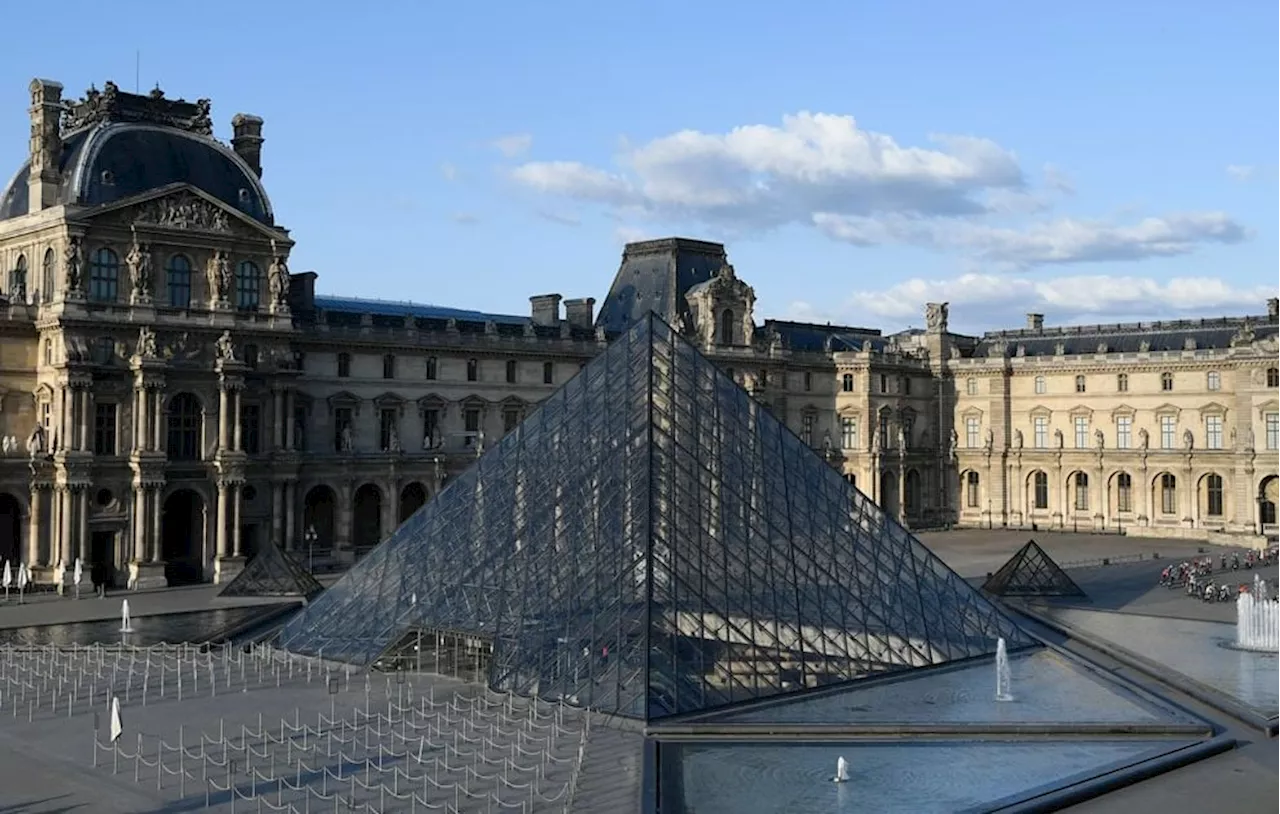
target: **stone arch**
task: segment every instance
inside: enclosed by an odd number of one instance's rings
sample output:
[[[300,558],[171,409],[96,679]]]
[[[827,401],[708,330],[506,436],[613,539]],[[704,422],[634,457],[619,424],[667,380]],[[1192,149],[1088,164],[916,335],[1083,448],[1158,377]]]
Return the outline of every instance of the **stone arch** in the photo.
[[[207,502],[201,493],[189,487],[179,487],[168,493],[162,505],[161,528],[161,556],[165,563],[165,576],[170,586],[196,583],[203,581],[203,563],[207,510]]]
[[[377,545],[383,537],[382,520],[382,508],[384,497],[379,487],[369,481],[356,489],[352,501],[351,524],[351,540],[354,547],[359,550],[367,550]]]
[[[1106,485],[1109,514],[1113,516],[1130,514],[1135,512],[1137,490],[1140,485],[1131,473],[1125,470],[1116,470],[1108,476]]]
[[[24,547],[22,537],[23,525],[22,521],[25,511],[22,501],[17,497],[7,492],[0,492],[0,568],[4,567],[2,562],[8,561],[15,566],[24,560],[23,553]]]
[[[959,478],[960,484],[959,501],[961,512],[981,509],[982,477],[976,469],[966,469],[960,473]]]
[[[1200,475],[1196,482],[1195,495],[1197,520],[1214,523],[1224,522],[1229,515],[1230,507],[1228,479],[1216,471],[1209,471]]]
[[[1095,484],[1087,471],[1080,469],[1074,469],[1067,474],[1065,484],[1066,503],[1064,507],[1064,513],[1084,513],[1093,511],[1094,507],[1093,501],[1095,488]]]
[[[407,484],[400,491],[398,523],[405,523],[411,516],[427,502],[429,491],[422,483],[415,481]]]
[[[1149,483],[1151,513],[1152,519],[1163,519],[1167,520],[1177,518],[1181,509],[1178,491],[1181,486],[1177,475],[1167,470],[1156,472]]]
[[[1027,475],[1025,486],[1026,492],[1025,504],[1028,508],[1028,512],[1032,514],[1039,513],[1046,513],[1052,511],[1052,492],[1050,478],[1048,472],[1043,469],[1035,469]]]
[[[899,512],[898,489],[898,479],[897,474],[892,468],[885,468],[880,471],[878,484],[879,490],[879,503],[883,511],[891,517],[897,517]]]
[[[1273,475],[1268,475],[1261,480],[1258,487],[1258,520],[1261,534],[1277,526],[1277,504],[1280,500],[1280,477]]]
[[[717,328],[718,340],[717,344],[726,346],[734,344],[734,338],[735,316],[732,308],[724,308],[719,315],[719,323]]]
[[[306,492],[303,503],[303,512],[301,534],[304,548],[325,551],[332,550],[335,542],[337,498],[335,490],[324,483],[313,486]]]

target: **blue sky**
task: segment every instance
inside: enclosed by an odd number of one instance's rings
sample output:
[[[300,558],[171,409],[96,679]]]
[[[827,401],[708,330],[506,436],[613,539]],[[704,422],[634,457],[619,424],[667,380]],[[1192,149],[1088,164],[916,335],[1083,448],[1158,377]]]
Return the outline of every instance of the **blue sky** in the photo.
[[[896,329],[921,323],[925,300],[949,300],[954,329],[975,331],[1021,321],[1023,311],[1045,310],[1053,321],[1091,322],[1261,311],[1277,288],[1277,4],[1248,0],[1046,4],[1018,2],[671,2],[423,2],[357,4],[116,2],[105,15],[96,3],[63,2],[54,16],[30,3],[5,10],[8,45],[0,71],[0,151],[16,170],[27,150],[27,83],[34,75],[60,80],[72,97],[109,78],[132,90],[138,50],[143,91],[159,83],[171,97],[212,97],[218,137],[229,138],[231,115],[242,110],[265,118],[264,179],[279,218],[297,240],[290,266],[319,272],[321,291],[525,314],[530,294],[604,297],[626,239],[678,235],[725,241],[736,269],[758,292],[757,317],[809,318]]]

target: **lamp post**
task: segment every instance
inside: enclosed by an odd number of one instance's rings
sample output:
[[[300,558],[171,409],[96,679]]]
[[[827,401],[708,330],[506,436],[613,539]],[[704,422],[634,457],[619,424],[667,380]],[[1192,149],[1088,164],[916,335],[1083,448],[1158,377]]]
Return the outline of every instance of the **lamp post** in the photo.
[[[304,540],[306,541],[308,550],[308,569],[310,573],[314,573],[314,544],[319,537],[313,524],[309,524],[304,533]]]

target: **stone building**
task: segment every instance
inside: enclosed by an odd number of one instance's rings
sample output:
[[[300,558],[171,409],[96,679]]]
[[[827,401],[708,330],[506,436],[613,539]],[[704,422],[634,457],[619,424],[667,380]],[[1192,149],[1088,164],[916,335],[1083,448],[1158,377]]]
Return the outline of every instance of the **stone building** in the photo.
[[[262,181],[263,119],[236,114],[229,146],[214,138],[210,103],[124,93],[111,83],[68,101],[55,81],[31,83],[30,153],[0,199],[0,559],[27,561],[40,581],[61,579],[75,557],[114,565],[119,582],[134,568],[141,585],[231,577],[266,536],[315,557],[349,560],[376,544],[632,322],[651,309],[700,344],[723,369],[868,494],[914,527],[960,525],[1123,530],[1131,534],[1250,540],[1275,524],[1277,453],[1277,316],[1275,299],[1259,317],[1052,329],[1034,314],[1025,328],[970,337],[948,331],[946,304],[927,305],[925,330],[886,336],[874,329],[757,319],[753,289],[735,273],[721,244],[675,238],[630,244],[597,317],[594,299],[537,295],[525,316],[317,295],[315,273],[288,270],[292,238],[277,220]]]

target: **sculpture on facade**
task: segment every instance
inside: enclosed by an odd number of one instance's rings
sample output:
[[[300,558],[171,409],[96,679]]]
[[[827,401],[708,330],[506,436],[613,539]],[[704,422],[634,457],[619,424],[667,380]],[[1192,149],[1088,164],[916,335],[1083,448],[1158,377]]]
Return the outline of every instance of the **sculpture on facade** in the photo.
[[[948,321],[949,303],[927,303],[925,313],[927,330],[931,332],[946,332],[948,328]]]
[[[389,431],[388,446],[388,451],[395,453],[398,453],[402,451],[401,443],[397,429],[393,427]]]
[[[1064,448],[1064,436],[1061,429],[1054,429],[1054,440],[1055,448],[1060,450]]]
[[[133,240],[126,258],[126,262],[133,283],[133,296],[136,301],[145,302],[151,300],[152,282],[152,256],[149,246],[139,242],[135,231],[133,235]]]
[[[217,304],[228,304],[233,281],[233,277],[230,259],[225,251],[216,250],[209,259],[207,266],[207,281],[212,300]]]
[[[874,454],[880,451],[882,442],[881,433],[879,426],[873,428],[871,439],[871,450]]]
[[[444,464],[442,456],[436,456],[433,460],[433,467],[437,488],[442,484],[445,478]]]
[[[216,342],[216,357],[218,361],[225,362],[236,362],[234,343],[231,336],[230,331],[224,331]]]
[[[1184,448],[1189,451],[1194,449],[1194,434],[1189,428],[1183,432],[1183,440]]]
[[[350,426],[344,426],[341,431],[340,436],[340,446],[342,452],[353,452],[353,435]]]
[[[1146,450],[1149,446],[1149,434],[1145,428],[1140,428],[1138,433],[1139,441],[1139,449]]]
[[[480,430],[476,436],[476,457],[478,458],[482,456],[484,450],[485,434],[483,430]]]
[[[954,460],[958,457],[959,437],[957,430],[953,427],[950,432],[949,443],[949,459]]]
[[[1256,337],[1253,328],[1251,320],[1246,316],[1239,328],[1230,340],[1231,347],[1240,347],[1249,345],[1253,343]]]
[[[273,240],[273,257],[268,274],[268,287],[271,303],[276,307],[284,307],[288,305],[289,285],[289,272],[287,264],[287,258],[282,254],[275,252]]]
[[[833,446],[831,436],[829,431],[824,433],[823,446],[823,456],[828,459],[833,458]]]
[[[64,267],[66,288],[68,293],[82,293],[83,279],[82,271],[83,265],[83,247],[80,237],[71,237],[64,252]]]
[[[1102,429],[1096,429],[1094,433],[1095,447],[1099,450],[1104,449],[1105,443],[1105,435]]]
[[[45,429],[42,423],[37,422],[27,440],[27,450],[32,459],[46,452],[46,436]]]
[[[1238,438],[1237,434],[1237,430],[1234,426],[1229,429],[1229,448],[1234,449],[1236,448]]]
[[[1254,449],[1255,439],[1253,427],[1247,427],[1245,431],[1245,448],[1251,451]]]
[[[1013,448],[1020,451],[1023,447],[1024,439],[1021,429],[1015,429],[1013,433]]]
[[[155,332],[147,326],[142,326],[139,330],[139,334],[135,351],[136,355],[141,358],[154,358],[158,356],[157,338]]]
[[[898,446],[897,447],[900,454],[906,453],[907,447],[907,438],[904,426],[900,425],[898,428],[897,441]]]

